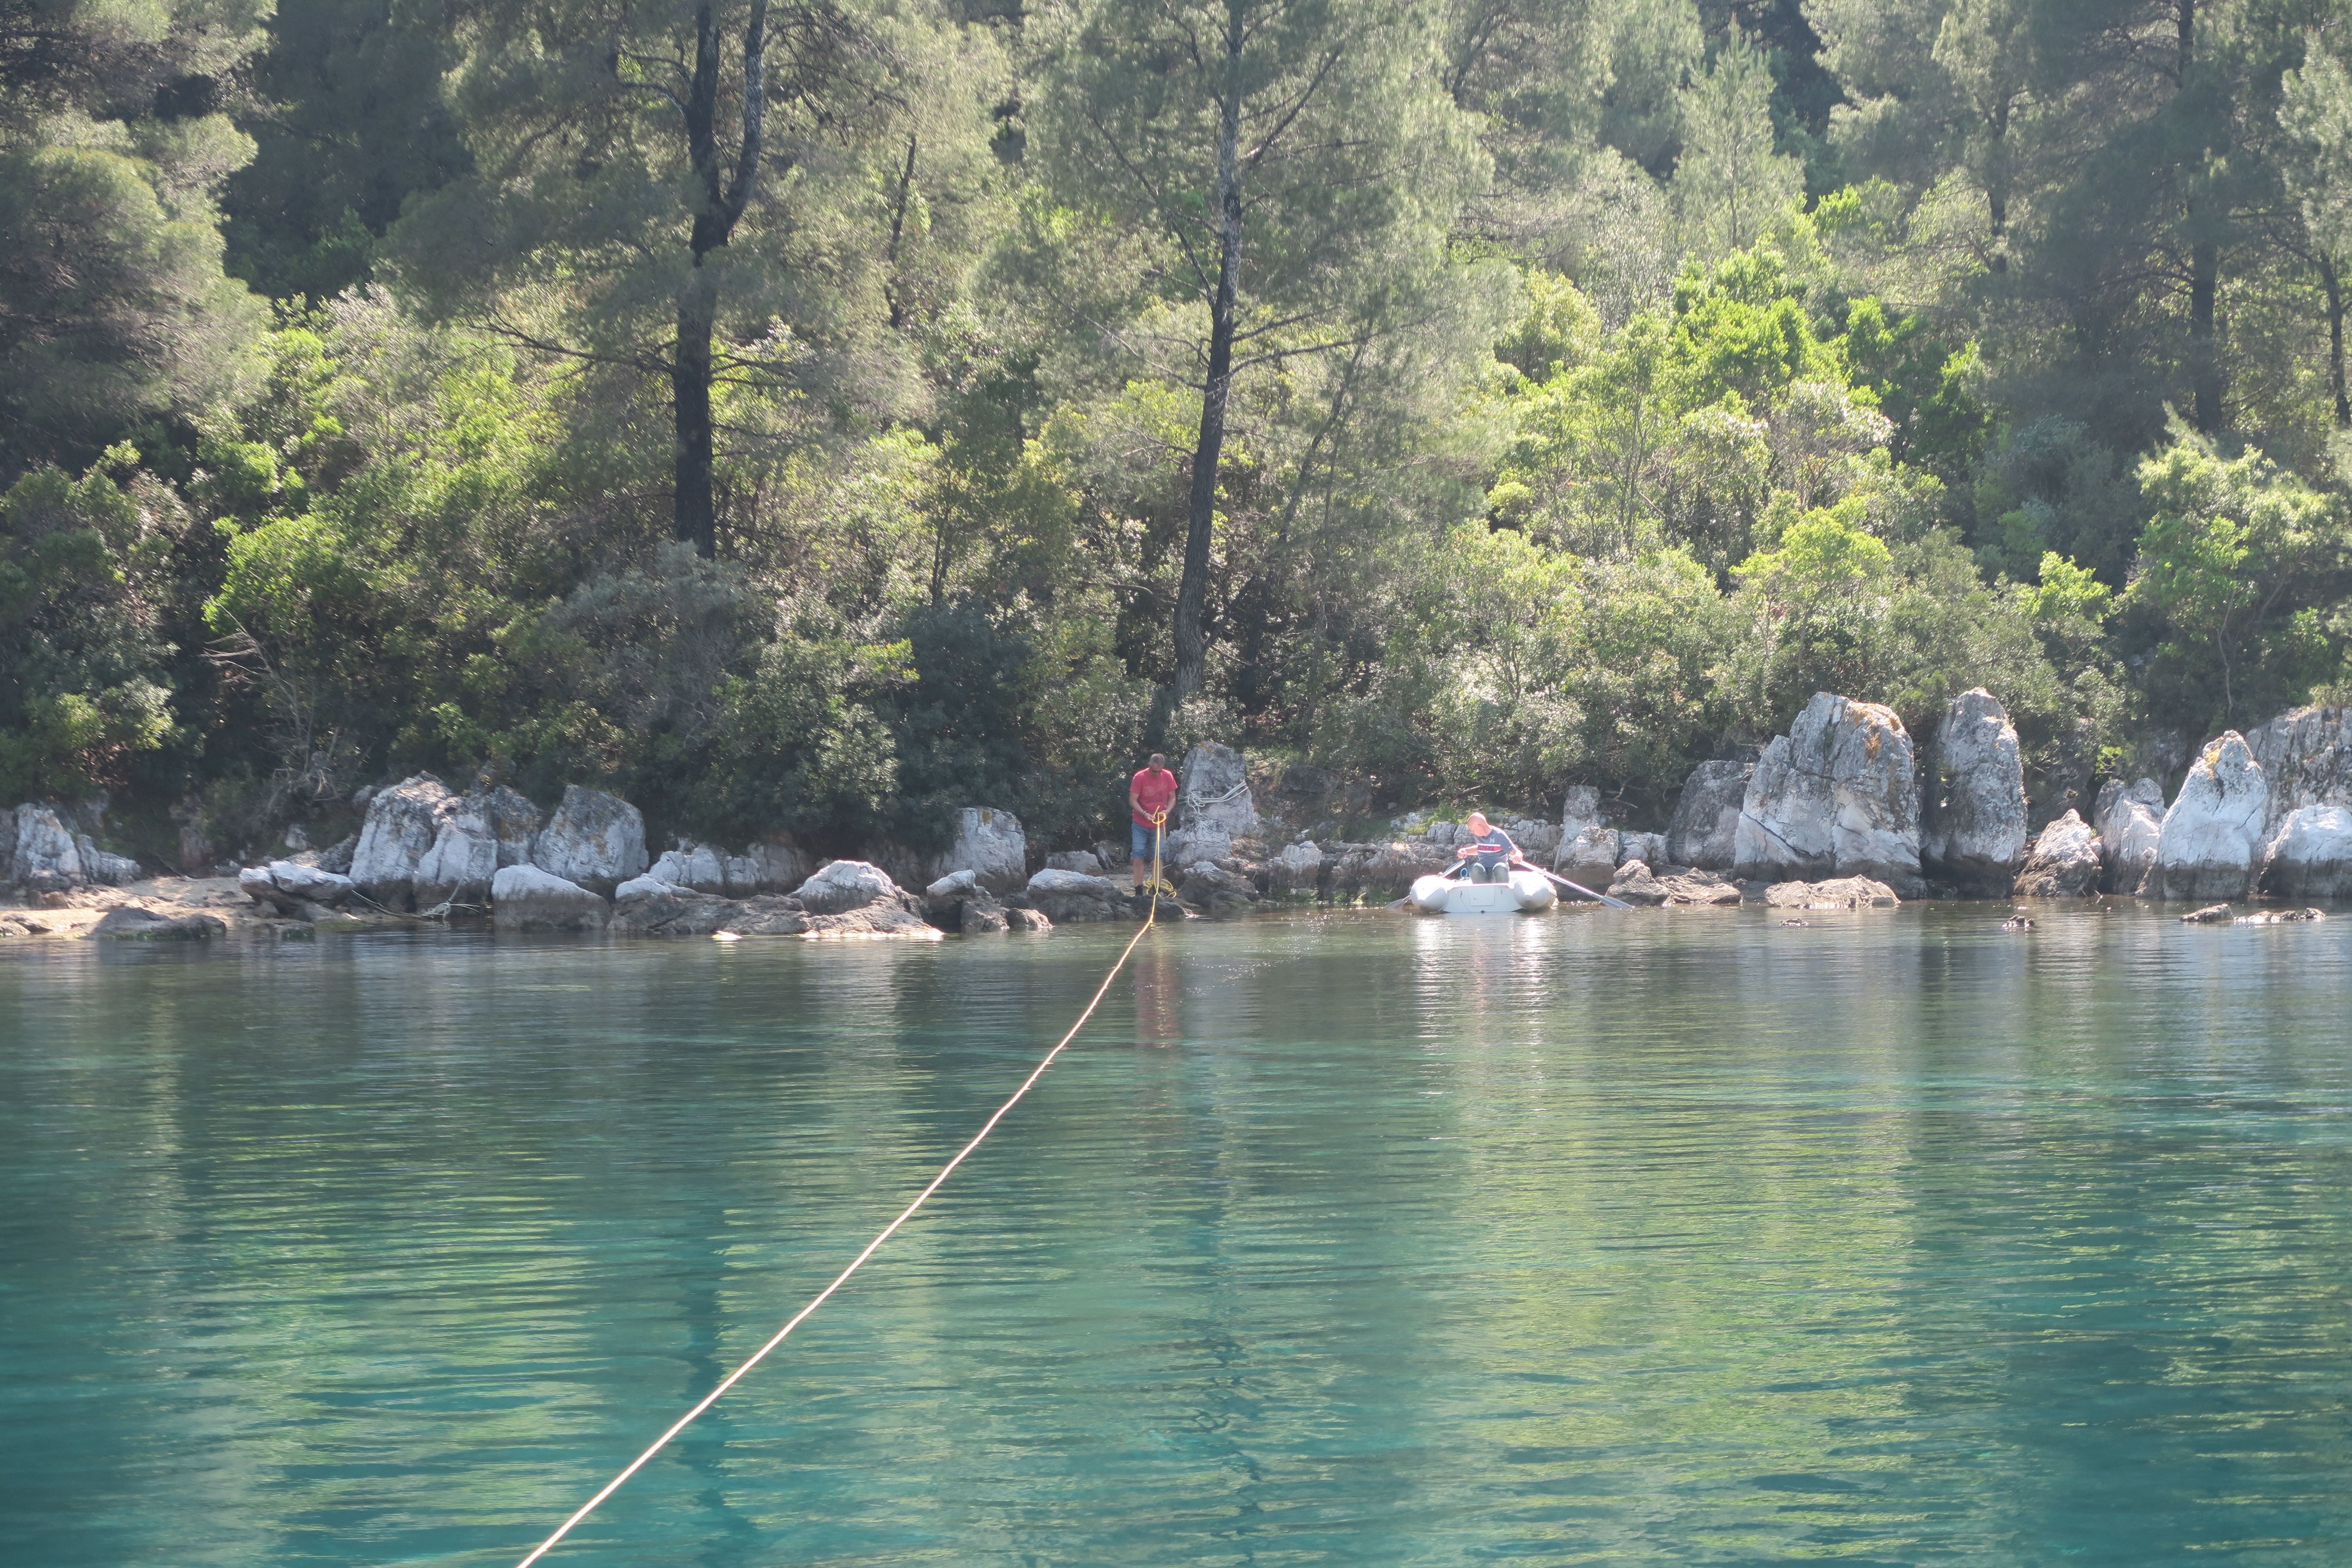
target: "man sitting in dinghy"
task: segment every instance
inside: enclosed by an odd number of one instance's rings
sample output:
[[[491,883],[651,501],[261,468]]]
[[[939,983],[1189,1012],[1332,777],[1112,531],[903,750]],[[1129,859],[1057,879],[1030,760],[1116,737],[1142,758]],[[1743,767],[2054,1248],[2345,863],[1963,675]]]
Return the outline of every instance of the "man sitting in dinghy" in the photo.
[[[1492,826],[1483,813],[1473,811],[1465,823],[1473,837],[1456,848],[1456,858],[1473,861],[1465,873],[1467,880],[1484,883],[1507,883],[1512,867],[1526,864],[1523,853],[1505,831]]]

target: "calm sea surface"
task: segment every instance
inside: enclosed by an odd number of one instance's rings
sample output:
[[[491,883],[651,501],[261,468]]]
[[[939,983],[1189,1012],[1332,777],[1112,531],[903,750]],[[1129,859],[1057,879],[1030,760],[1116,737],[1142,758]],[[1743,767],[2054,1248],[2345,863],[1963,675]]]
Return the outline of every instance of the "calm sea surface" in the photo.
[[[559,1566],[1586,1563],[2346,1564],[2352,1553],[2352,927],[2186,928],[2150,911],[2046,912],[2032,933],[2003,934],[1999,905],[1810,916],[1694,910],[1448,921],[1363,914],[1202,923],[1155,932],[1088,1032],[919,1218],[823,1311],[549,1560]],[[845,1262],[1067,1026],[1127,931],[930,944],[624,944],[395,936],[189,948],[20,944],[0,951],[0,1560],[14,1568],[510,1565]]]

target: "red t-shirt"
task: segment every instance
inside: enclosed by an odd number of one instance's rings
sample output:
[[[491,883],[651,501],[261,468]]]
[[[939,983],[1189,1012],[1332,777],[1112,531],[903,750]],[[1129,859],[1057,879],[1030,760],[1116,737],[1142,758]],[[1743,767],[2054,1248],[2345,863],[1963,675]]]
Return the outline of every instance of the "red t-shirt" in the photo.
[[[1151,826],[1151,813],[1167,811],[1176,797],[1179,786],[1176,775],[1170,770],[1153,770],[1148,766],[1133,774],[1130,789],[1140,808],[1131,812],[1132,819],[1138,826]]]

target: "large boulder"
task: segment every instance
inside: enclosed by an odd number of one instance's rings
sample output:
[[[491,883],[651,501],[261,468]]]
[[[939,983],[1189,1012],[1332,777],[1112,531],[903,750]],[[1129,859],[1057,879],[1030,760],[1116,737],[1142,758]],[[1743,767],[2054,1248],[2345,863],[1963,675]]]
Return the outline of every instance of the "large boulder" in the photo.
[[[1888,883],[1899,896],[1916,896],[1921,889],[1917,798],[1911,739],[1893,709],[1818,692],[1790,729],[1768,745],[1748,784],[1735,836],[1735,872],[1742,879],[1815,882],[1827,878],[1864,878]]]
[[[755,840],[739,856],[727,857],[724,863],[728,896],[740,900],[762,895],[784,893],[804,881],[814,868],[810,854],[787,838],[780,837]]]
[[[500,866],[500,838],[480,796],[470,795],[455,799],[438,823],[434,842],[417,859],[411,875],[411,897],[418,910],[431,910],[446,903],[484,904],[488,901],[491,881]]]
[[[499,868],[492,878],[491,893],[494,929],[504,931],[601,931],[606,926],[611,910],[604,896],[534,865]]]
[[[2016,896],[2063,898],[2086,898],[2097,894],[2103,868],[2099,833],[2071,809],[2040,833],[2012,886]]]
[[[2352,898],[2352,809],[2333,804],[2305,805],[2289,814],[2266,848],[2261,886],[2263,892],[2284,898]]]
[[[1209,862],[1198,862],[1187,868],[1177,889],[1178,897],[1182,902],[1219,914],[1236,912],[1256,903],[1256,890],[1247,877]]]
[[[2017,733],[2001,704],[1981,687],[1954,697],[1938,729],[1931,757],[1927,793],[1921,797],[1919,858],[1924,868],[1971,891],[2007,890],[2024,859],[2028,834],[2023,774]]]
[[[1310,895],[1319,891],[1326,857],[1318,846],[1310,842],[1299,842],[1286,846],[1266,863],[1269,892]]]
[[[1576,880],[1597,886],[1607,883],[1623,859],[1622,840],[1618,829],[1593,824],[1583,827],[1574,837],[1564,839],[1554,856],[1554,869]]]
[[[121,888],[141,879],[141,868],[134,858],[112,854],[98,847],[88,835],[76,835],[76,844],[86,877],[92,884]]]
[[[1129,911],[1118,889],[1108,879],[1071,871],[1045,868],[1031,876],[1026,885],[1027,900],[1056,924],[1099,922],[1126,918]]]
[[[122,905],[110,910],[85,933],[92,940],[203,940],[227,934],[226,924],[215,916],[195,912],[171,918],[137,905]]]
[[[2352,807],[2352,707],[2313,707],[2286,711],[2244,733],[2245,742],[2270,787],[2269,826],[2273,836],[2289,815],[2313,805],[2330,805]]]
[[[965,807],[958,811],[956,837],[947,851],[934,858],[929,868],[931,879],[965,869],[972,870],[981,885],[999,893],[1023,887],[1027,876],[1027,847],[1022,824],[1013,813],[996,808]]]
[[[646,875],[624,883],[617,892],[607,930],[614,935],[693,937],[726,933],[739,936],[802,934],[809,931],[809,920],[796,899],[768,893],[740,901],[662,883]]]
[[[1666,838],[1663,834],[1625,831],[1619,834],[1619,865],[1638,859],[1647,865],[1664,865],[1668,863]]]
[[[1259,825],[1243,754],[1221,744],[1207,742],[1191,749],[1179,767],[1180,789],[1171,826],[1201,837],[1194,842],[1202,847],[1206,839],[1219,835],[1228,839],[1254,832]]]
[[[1769,907],[1823,910],[1898,906],[1901,900],[1894,889],[1883,881],[1861,877],[1845,877],[1812,882],[1795,880],[1774,884],[1767,889],[1763,901]]]
[[[870,907],[885,906],[919,913],[920,904],[877,867],[862,860],[835,860],[821,868],[800,886],[793,895],[812,915],[835,915]]]
[[[2270,795],[2267,780],[2242,735],[2231,730],[2207,746],[2193,764],[2161,826],[2155,859],[2140,893],[2159,900],[2237,900],[2250,895],[2261,872]]]
[[[54,808],[28,802],[16,807],[12,819],[0,816],[0,823],[12,826],[7,879],[36,890],[62,892],[70,888],[86,884],[89,879],[74,834],[69,832]]]
[[[1601,819],[1599,787],[1594,785],[1570,785],[1564,791],[1561,821],[1559,825],[1560,839],[1564,842],[1573,838],[1584,829],[1598,825]]]
[[[533,840],[531,864],[602,896],[610,896],[621,883],[646,871],[649,865],[642,816],[634,805],[608,793],[569,784],[555,812]]]
[[[1756,764],[1751,762],[1713,761],[1699,763],[1686,779],[1666,835],[1665,858],[1671,863],[1711,870],[1727,869],[1734,864],[1736,832],[1741,809]]]
[[[361,894],[389,910],[404,910],[415,908],[415,883],[419,864],[436,848],[444,821],[457,812],[459,799],[436,776],[424,773],[373,793],[367,802],[366,816],[353,852],[350,876]]]
[[[656,858],[644,875],[657,881],[707,894],[724,895],[727,891],[726,856],[714,847],[680,838],[677,847]]]
[[[2109,893],[2137,894],[2154,864],[2166,807],[2161,789],[2154,779],[2143,778],[2127,786],[2119,779],[2107,780],[2096,796],[2094,822],[2099,838],[2103,861],[2102,889]]]
[[[238,874],[239,888],[257,903],[266,903],[285,914],[309,919],[346,903],[358,891],[351,878],[282,858],[262,867],[246,868]]]
[[[801,933],[812,938],[893,938],[924,940],[940,940],[942,932],[920,916],[898,904],[877,902],[834,914],[811,914],[806,917],[806,930]]]

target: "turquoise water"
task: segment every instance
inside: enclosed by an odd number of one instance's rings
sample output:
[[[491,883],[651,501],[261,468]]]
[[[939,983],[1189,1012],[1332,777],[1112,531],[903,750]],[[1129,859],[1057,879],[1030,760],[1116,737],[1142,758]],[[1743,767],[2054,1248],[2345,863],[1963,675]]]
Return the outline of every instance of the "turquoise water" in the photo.
[[[1757,910],[1451,921],[1359,914],[1195,925],[1154,934],[1095,1025],[926,1213],[809,1325],[548,1561],[585,1565],[1677,1563],[2337,1564],[2352,1560],[2352,921],[2267,930],[2185,928],[2148,912],[2052,913],[2018,936],[1980,906],[1822,915],[1794,930]],[[1059,1034],[1127,931],[931,944],[604,944],[389,935],[298,945],[0,949],[0,1560],[31,1568],[511,1563],[843,1264]]]

